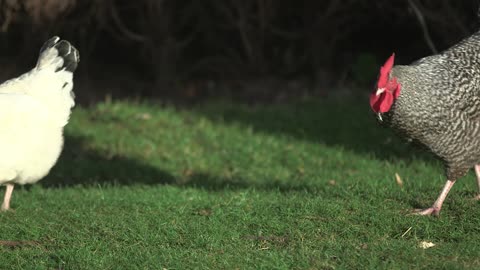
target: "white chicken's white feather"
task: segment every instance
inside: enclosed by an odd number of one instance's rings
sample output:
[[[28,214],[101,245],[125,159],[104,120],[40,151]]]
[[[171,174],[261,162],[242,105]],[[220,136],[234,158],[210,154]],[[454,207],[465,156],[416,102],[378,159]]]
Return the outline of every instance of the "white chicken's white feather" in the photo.
[[[0,85],[0,184],[11,183],[24,184],[36,182],[46,175],[56,162],[63,147],[63,128],[68,122],[71,110],[74,105],[73,86],[73,71],[64,67],[65,55],[61,55],[57,46],[59,38],[55,37],[49,41],[51,46],[43,49],[40,54],[37,66],[30,71],[17,78],[9,80]],[[71,55],[69,59],[78,62],[78,51],[66,42],[61,45],[67,46],[69,50],[74,50],[75,55]]]

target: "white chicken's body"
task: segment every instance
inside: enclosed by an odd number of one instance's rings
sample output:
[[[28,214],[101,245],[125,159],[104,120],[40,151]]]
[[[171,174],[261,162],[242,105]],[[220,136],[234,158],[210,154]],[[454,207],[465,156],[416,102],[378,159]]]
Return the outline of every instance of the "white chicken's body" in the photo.
[[[41,50],[37,66],[29,72],[17,78],[7,81],[0,85],[0,184],[7,184],[7,190],[4,200],[3,209],[9,209],[8,185],[35,183],[45,176],[55,164],[63,147],[63,128],[68,122],[71,110],[74,105],[73,84],[73,73],[79,60],[78,53],[75,48],[65,41],[59,41],[59,37],[54,37],[45,43]]]
[[[59,155],[63,145],[63,126],[59,125],[58,121],[52,121],[54,112],[49,109],[43,104],[30,96],[23,94],[10,94],[0,93],[0,184],[11,182],[21,184],[34,183],[46,175],[55,163]]]

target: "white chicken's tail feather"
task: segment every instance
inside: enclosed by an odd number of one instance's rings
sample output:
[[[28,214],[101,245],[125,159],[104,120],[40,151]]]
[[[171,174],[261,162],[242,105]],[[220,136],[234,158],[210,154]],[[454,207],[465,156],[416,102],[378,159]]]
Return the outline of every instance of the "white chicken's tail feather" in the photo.
[[[52,114],[52,120],[62,127],[68,123],[69,116],[72,108],[75,104],[74,100],[75,96],[73,90],[73,76],[79,62],[79,54],[76,48],[71,45],[68,41],[62,40],[58,37],[54,36],[44,43],[40,51],[40,54],[35,68],[24,74],[0,84],[0,94],[20,94],[27,95],[39,101],[45,105]]]
[[[67,41],[65,40],[60,40],[59,36],[54,36],[45,42],[41,48],[40,53],[36,67],[37,69],[41,69],[54,67],[56,72],[65,70],[73,73],[76,69],[80,60],[78,50]]]

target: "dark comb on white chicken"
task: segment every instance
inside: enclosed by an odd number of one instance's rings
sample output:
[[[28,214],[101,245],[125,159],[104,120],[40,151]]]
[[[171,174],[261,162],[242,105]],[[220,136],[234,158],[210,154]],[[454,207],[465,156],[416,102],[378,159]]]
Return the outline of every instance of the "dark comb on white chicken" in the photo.
[[[74,105],[73,82],[73,73],[79,64],[79,53],[70,43],[55,36],[50,39],[42,46],[36,67],[19,77],[7,81],[0,85],[0,183],[7,186],[1,210],[8,210],[10,206],[10,201],[13,190],[15,184],[35,183],[46,175],[55,164],[63,147],[63,128],[68,122],[71,110]]]

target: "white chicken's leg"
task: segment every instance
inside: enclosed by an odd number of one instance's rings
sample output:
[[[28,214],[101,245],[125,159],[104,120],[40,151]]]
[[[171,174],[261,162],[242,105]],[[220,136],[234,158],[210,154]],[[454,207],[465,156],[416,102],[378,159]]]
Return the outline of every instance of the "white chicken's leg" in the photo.
[[[434,215],[438,216],[441,210],[442,205],[450,190],[453,186],[455,182],[455,180],[447,180],[447,181],[439,196],[432,206],[432,207],[422,210],[419,211],[415,214],[422,215]]]
[[[10,209],[10,201],[14,187],[14,184],[9,184],[11,183],[7,184],[6,185],[6,189],[3,202],[1,208],[2,211],[6,211]]]
[[[476,174],[477,180],[477,185],[479,190],[479,194],[477,196],[476,195],[474,199],[479,200],[480,200],[480,165],[475,165],[474,168]]]

